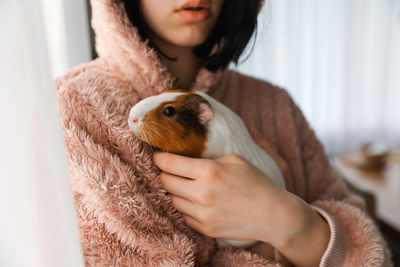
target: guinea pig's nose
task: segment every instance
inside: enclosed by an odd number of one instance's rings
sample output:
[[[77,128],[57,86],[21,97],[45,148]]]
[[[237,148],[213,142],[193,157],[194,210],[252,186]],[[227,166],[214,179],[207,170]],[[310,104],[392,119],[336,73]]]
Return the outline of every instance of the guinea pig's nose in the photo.
[[[132,124],[133,123],[137,123],[138,119],[135,117],[131,119]]]

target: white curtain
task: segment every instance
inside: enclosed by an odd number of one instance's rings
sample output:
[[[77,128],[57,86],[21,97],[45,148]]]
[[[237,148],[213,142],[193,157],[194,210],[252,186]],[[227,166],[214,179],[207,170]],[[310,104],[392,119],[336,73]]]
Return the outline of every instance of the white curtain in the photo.
[[[250,58],[238,67],[239,71],[268,80],[288,90],[302,109],[311,125],[329,153],[336,153],[357,149],[359,145],[365,142],[382,141],[392,146],[400,146],[400,0],[304,0],[300,1],[286,0],[267,0],[259,18],[259,29],[255,48]]]
[[[57,266],[83,266],[83,261],[68,174],[53,79],[56,72],[65,72],[69,67],[68,62],[55,64],[56,58],[77,58],[81,55],[77,52],[75,57],[68,55],[72,50],[68,50],[68,43],[64,43],[64,49],[58,48],[48,50],[47,33],[50,27],[46,28],[41,2],[37,0],[0,0],[0,7],[0,86],[1,90],[0,105],[0,120],[1,124],[0,139],[0,177],[1,181],[0,192],[0,266],[52,267]],[[57,34],[66,34],[66,30],[59,27]],[[90,60],[81,56],[81,61]],[[80,49],[90,51],[81,45]],[[52,54],[48,51],[59,51]],[[59,1],[62,3],[74,1]],[[57,23],[58,18],[51,23]],[[62,12],[66,14],[63,7]]]

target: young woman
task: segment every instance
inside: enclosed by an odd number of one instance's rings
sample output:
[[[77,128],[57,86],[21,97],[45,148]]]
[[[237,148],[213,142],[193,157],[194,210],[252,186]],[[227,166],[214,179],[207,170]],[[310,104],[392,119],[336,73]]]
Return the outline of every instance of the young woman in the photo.
[[[343,183],[330,167],[321,145],[287,92],[263,81],[248,77],[227,69],[229,62],[237,62],[256,27],[257,14],[262,4],[262,0],[92,0],[93,27],[96,33],[96,48],[100,58],[75,68],[57,81],[60,107],[84,255],[87,266],[201,266],[209,264],[213,266],[323,266],[390,266],[390,258],[385,243],[374,224],[363,211],[363,201],[348,192]],[[287,191],[282,190],[270,182],[266,175],[240,157],[233,155],[214,160],[188,158],[168,153],[152,153],[150,148],[136,139],[129,130],[127,120],[130,107],[142,98],[162,92],[177,84],[181,87],[199,90],[206,92],[238,113],[248,126],[275,157],[285,177]],[[221,238],[243,240],[260,240],[257,244],[245,249],[216,249],[213,238]]]

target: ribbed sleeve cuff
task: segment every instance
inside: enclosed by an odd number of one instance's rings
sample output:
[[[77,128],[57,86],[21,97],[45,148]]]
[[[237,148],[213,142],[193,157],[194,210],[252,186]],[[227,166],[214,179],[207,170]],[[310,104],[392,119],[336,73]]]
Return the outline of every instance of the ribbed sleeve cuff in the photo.
[[[330,230],[330,238],[329,243],[326,250],[323,255],[319,267],[335,266],[342,266],[344,262],[346,254],[346,240],[342,231],[340,227],[330,215],[320,208],[315,206],[311,206],[318,214],[326,220],[329,226]]]

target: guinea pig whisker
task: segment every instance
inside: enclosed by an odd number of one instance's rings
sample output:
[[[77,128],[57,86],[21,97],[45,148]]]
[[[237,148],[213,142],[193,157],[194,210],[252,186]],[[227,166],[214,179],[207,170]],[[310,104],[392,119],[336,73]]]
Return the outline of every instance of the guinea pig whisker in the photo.
[[[151,144],[149,143],[149,139],[146,133],[147,132],[142,132],[142,137],[146,143]],[[153,153],[157,150],[151,145],[150,146],[150,147],[150,148]]]
[[[148,124],[153,125],[159,128],[163,128],[168,131],[170,130],[169,128],[164,125],[161,124],[156,122],[151,122]],[[150,129],[153,131],[151,132],[155,132],[153,128],[151,126]]]
[[[166,144],[168,144],[168,140],[162,135],[158,132],[153,129],[154,128],[149,127],[150,130],[151,128],[151,132],[155,135],[159,137],[159,139],[160,139]],[[169,129],[165,126],[159,123],[153,122],[149,122],[150,126],[152,124],[156,126],[160,126],[165,128],[167,130]]]
[[[145,132],[144,130],[144,132],[146,137],[147,144],[148,142],[151,146],[152,144],[151,140],[155,139],[153,138],[154,134],[152,129],[150,128],[148,129],[147,128]],[[147,131],[148,130],[149,130],[151,131]]]
[[[167,143],[167,141],[164,136],[163,136],[159,133],[153,130],[152,129],[152,134],[157,137],[158,137],[158,139],[164,143],[168,144]]]
[[[147,143],[149,143],[149,140],[145,131],[143,131],[141,132],[143,139],[146,139],[144,141]]]
[[[159,127],[162,128],[168,129],[169,128],[164,125],[160,123],[152,121],[151,121],[147,123],[151,124],[149,125],[154,125]]]

